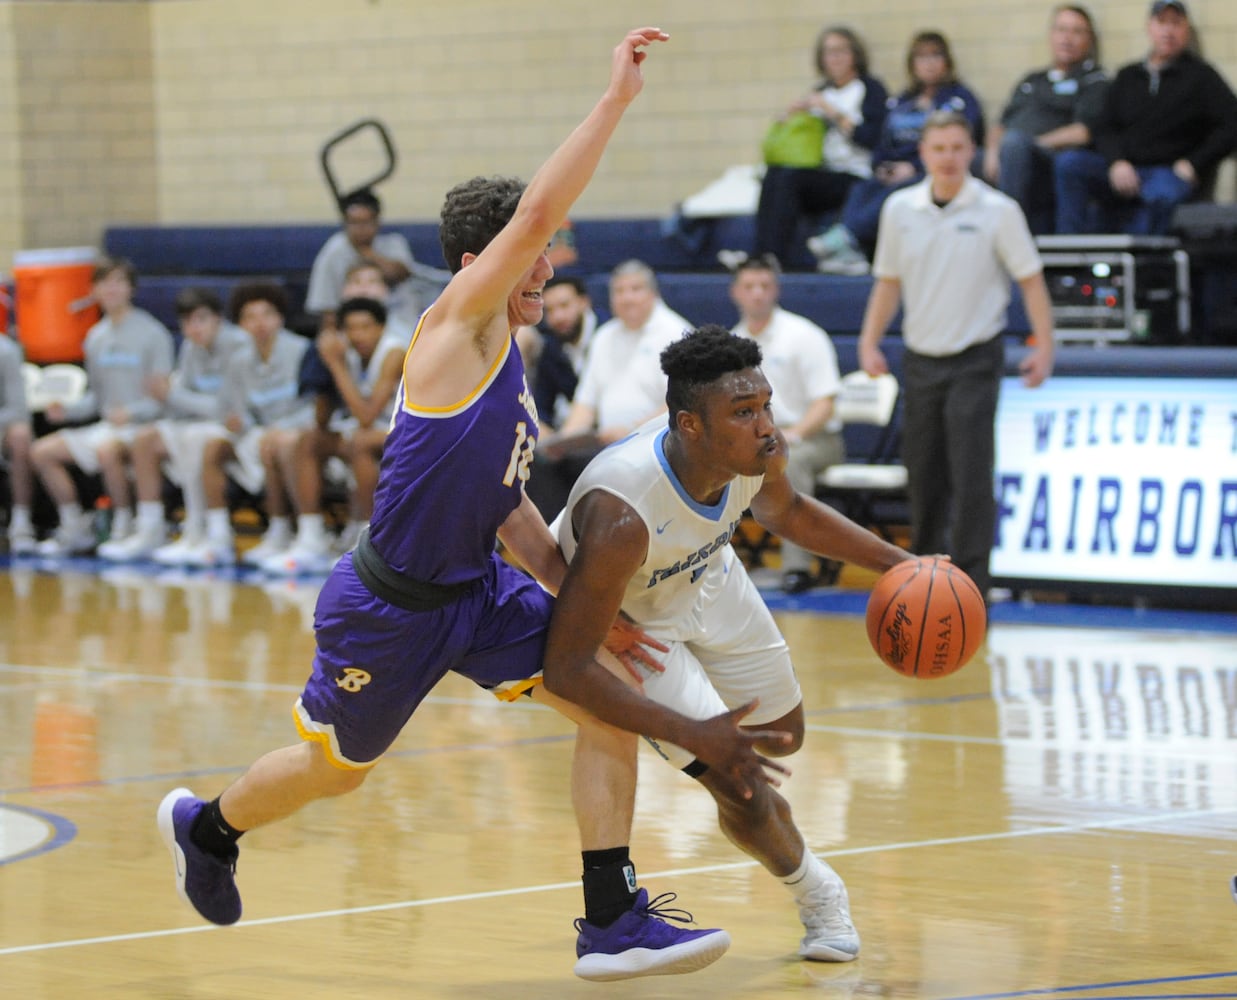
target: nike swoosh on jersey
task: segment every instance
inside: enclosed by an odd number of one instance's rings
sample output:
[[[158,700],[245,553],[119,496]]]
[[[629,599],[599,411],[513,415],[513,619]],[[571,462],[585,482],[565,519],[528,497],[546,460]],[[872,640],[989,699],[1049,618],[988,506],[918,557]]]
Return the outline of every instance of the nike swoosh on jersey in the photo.
[[[672,522],[673,517],[662,524],[656,527],[656,533],[661,535],[665,531],[668,525]]]

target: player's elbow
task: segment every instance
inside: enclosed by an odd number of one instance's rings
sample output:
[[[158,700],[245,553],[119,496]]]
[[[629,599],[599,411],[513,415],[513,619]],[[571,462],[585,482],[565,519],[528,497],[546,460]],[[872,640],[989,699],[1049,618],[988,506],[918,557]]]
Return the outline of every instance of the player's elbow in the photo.
[[[543,666],[542,679],[545,690],[552,695],[569,700],[569,691],[570,685],[567,678],[568,672],[555,660],[547,659]]]

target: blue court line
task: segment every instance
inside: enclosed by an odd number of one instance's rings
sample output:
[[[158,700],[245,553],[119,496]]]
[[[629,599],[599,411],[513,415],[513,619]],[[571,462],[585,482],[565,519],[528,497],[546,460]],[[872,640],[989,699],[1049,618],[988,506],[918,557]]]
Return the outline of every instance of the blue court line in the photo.
[[[1122,628],[1194,633],[1237,634],[1237,613],[1183,609],[1059,603],[1027,603],[1013,600],[993,605],[989,610],[989,619],[992,623],[1045,625],[1091,628]],[[862,616],[866,610],[868,591],[821,588],[798,595],[788,595],[777,587],[763,587],[759,592],[771,610],[853,615]],[[187,572],[190,576],[246,584],[279,583],[294,587],[320,587],[325,578],[323,574],[273,579],[254,567],[238,565],[222,569]],[[55,575],[67,570],[82,573],[96,573],[116,566],[94,557],[48,558],[14,558],[0,555],[0,570],[13,566],[22,566],[42,574]],[[156,583],[169,575],[169,569],[152,563],[123,564],[126,571],[148,576]]]
[[[75,838],[77,831],[76,825],[65,817],[31,807],[7,803],[0,803],[0,808],[23,813],[41,819],[52,827],[52,836],[42,843],[24,852],[7,857],[0,856],[0,866],[27,859],[53,850],[65,845]]]
[[[1142,987],[1163,984],[1195,982],[1233,977],[1237,977],[1237,970],[1232,971],[1146,979],[1050,988],[1031,989],[1009,992],[951,997],[946,1000],[1008,1000],[1021,997],[1059,996],[1085,990],[1109,990],[1130,987]],[[1166,1000],[1170,997],[1180,997],[1201,998],[1205,997],[1226,998],[1237,997],[1237,993],[1218,994],[1149,994],[1145,1000]],[[1144,1000],[1142,995],[1105,995],[1101,1000]],[[1070,1000],[1086,1000],[1079,997],[1071,997]]]
[[[1121,628],[1193,633],[1237,634],[1237,614],[1177,609],[1045,603],[1025,604],[1017,601],[994,604],[989,610],[990,623],[1091,628]],[[759,593],[772,611],[824,613],[862,616],[866,610],[868,592],[821,589],[798,595],[788,595],[775,588],[762,588]]]

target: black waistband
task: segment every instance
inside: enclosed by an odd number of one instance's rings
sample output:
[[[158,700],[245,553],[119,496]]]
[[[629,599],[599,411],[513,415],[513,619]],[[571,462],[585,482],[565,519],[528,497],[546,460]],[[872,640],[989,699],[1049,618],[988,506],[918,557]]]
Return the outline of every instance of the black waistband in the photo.
[[[359,579],[373,595],[397,607],[411,611],[431,611],[442,607],[461,597],[473,584],[469,583],[445,585],[424,582],[404,575],[390,567],[371,544],[368,528],[363,531],[352,555],[353,565]]]

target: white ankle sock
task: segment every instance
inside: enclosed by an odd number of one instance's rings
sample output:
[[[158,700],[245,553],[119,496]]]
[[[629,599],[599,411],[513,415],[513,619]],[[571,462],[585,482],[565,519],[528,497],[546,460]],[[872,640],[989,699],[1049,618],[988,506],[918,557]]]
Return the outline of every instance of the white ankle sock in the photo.
[[[804,857],[796,871],[780,879],[796,900],[800,900],[809,893],[830,881],[827,867],[809,851],[805,850]]]
[[[215,542],[230,544],[233,537],[229,510],[226,508],[208,509],[205,518],[205,533],[208,539]]]
[[[116,539],[123,538],[128,535],[133,524],[133,512],[127,508],[114,508],[111,525],[111,537]]]
[[[141,529],[158,529],[162,526],[164,519],[164,508],[162,503],[158,501],[139,501],[137,508],[137,523]]]
[[[297,541],[314,545],[320,545],[325,537],[324,519],[322,513],[316,514],[302,514],[297,516]]]

